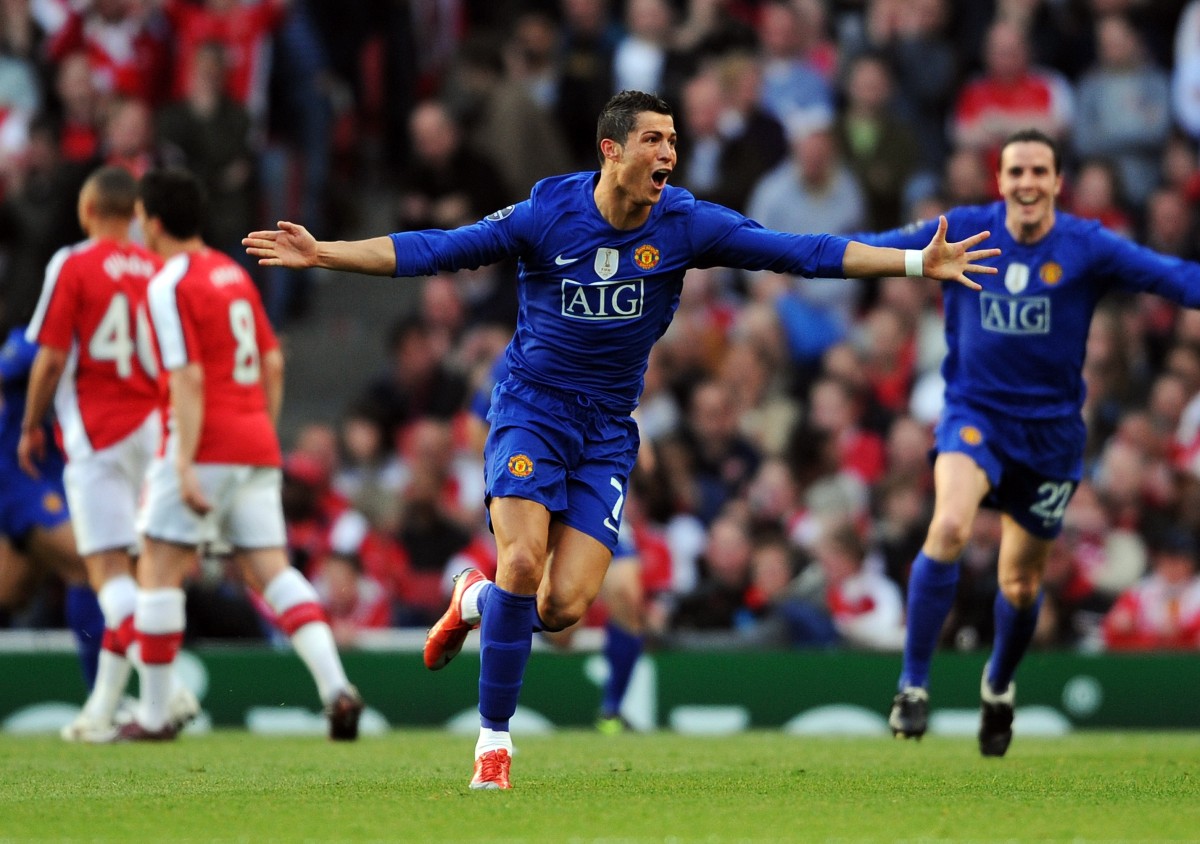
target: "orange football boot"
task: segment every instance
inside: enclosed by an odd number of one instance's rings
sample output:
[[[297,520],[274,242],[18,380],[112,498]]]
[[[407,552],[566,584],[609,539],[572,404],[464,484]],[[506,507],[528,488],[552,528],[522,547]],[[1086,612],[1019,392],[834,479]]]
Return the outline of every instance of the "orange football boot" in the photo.
[[[512,788],[509,777],[511,764],[511,755],[508,750],[501,748],[483,754],[475,760],[474,774],[470,783],[470,789],[499,790]]]
[[[473,568],[467,568],[454,577],[454,586],[448,608],[441,618],[429,629],[423,650],[424,663],[429,670],[436,671],[441,669],[460,652],[468,633],[479,625],[464,622],[461,613],[461,600],[467,588],[486,579],[481,572]]]

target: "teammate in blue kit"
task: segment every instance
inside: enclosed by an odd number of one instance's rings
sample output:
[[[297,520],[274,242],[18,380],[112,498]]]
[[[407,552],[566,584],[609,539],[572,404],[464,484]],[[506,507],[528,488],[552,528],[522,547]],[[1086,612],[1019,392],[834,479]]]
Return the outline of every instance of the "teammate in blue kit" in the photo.
[[[872,247],[831,235],[793,235],[767,230],[741,215],[666,184],[676,163],[676,135],[671,108],[655,95],[626,91],[609,100],[599,118],[596,138],[601,170],[550,178],[536,184],[529,199],[457,230],[408,232],[353,242],[318,241],[300,225],[281,222],[278,230],[253,232],[242,242],[262,266],[315,267],[393,276],[424,276],[518,257],[519,324],[505,354],[510,373],[493,391],[484,461],[487,502],[498,555],[495,584],[471,569],[457,580],[448,610],[426,637],[425,662],[437,671],[459,652],[470,628],[481,626],[480,730],[472,788],[508,788],[512,746],[509,731],[535,629],[561,630],[578,620],[599,592],[617,538],[628,479],[640,445],[633,417],[652,344],[664,333],[677,306],[686,268],[718,265],[827,277],[923,275],[980,288],[964,274],[994,271],[975,262],[998,253],[993,249],[974,250],[988,231],[951,244],[940,227],[920,251]]]
[[[979,745],[984,756],[1004,756],[1011,740],[1015,695],[1014,673],[1031,640],[1041,605],[1041,578],[1053,540],[1061,531],[1063,515],[1082,473],[1085,432],[1081,409],[1086,391],[1082,375],[1089,324],[1098,301],[1109,291],[1152,292],[1189,307],[1200,305],[1200,265],[1157,254],[1105,230],[1099,223],[1056,211],[1056,199],[1062,187],[1060,154],[1052,138],[1030,129],[1010,136],[1002,147],[998,177],[1002,200],[986,206],[957,208],[948,212],[949,236],[989,228],[1002,256],[986,260],[998,270],[998,282],[974,296],[951,284],[944,289],[945,328],[949,351],[944,363],[945,407],[936,432],[935,506],[927,537],[913,564],[909,581],[907,633],[903,667],[888,723],[897,737],[920,738],[927,728],[929,667],[943,624],[955,598],[960,559],[980,504],[1000,510],[1002,519],[993,649],[982,676]],[[864,238],[867,242],[904,248],[923,243],[937,224],[931,222]]]
[[[89,583],[83,561],[77,553],[63,486],[64,457],[55,445],[48,421],[44,423],[47,446],[44,456],[37,462],[38,478],[31,477],[19,468],[17,450],[25,408],[28,376],[39,347],[25,338],[25,325],[19,325],[9,332],[0,350],[0,384],[3,398],[0,407],[0,533],[9,538],[13,546],[33,562],[55,573],[65,583],[65,613],[67,624],[73,632],[86,684],[90,690],[95,679],[105,623],[96,596]]]

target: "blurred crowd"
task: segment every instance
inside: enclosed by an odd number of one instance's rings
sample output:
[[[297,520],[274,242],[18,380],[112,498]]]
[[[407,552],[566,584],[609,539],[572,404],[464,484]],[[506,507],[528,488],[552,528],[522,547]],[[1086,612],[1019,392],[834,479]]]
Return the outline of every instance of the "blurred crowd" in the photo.
[[[100,163],[186,166],[205,180],[211,200],[208,242],[245,261],[238,239],[265,220],[296,219],[324,237],[358,236],[357,188],[385,184],[394,230],[456,227],[525,197],[538,178],[596,166],[595,118],[608,96],[626,87],[658,92],[676,107],[680,162],[670,181],[782,231],[851,233],[897,227],[953,206],[994,200],[998,143],[1013,130],[1035,126],[1063,143],[1066,182],[1060,206],[1165,253],[1196,260],[1200,165],[1200,0],[339,0],[0,0],[0,295],[6,317],[28,306],[54,249],[79,237],[73,207],[81,179]],[[663,646],[901,648],[908,569],[924,538],[933,498],[928,452],[941,404],[942,317],[937,283],[903,277],[857,282],[704,269],[689,272],[676,319],[652,355],[637,416],[646,448],[624,506],[643,565],[648,633]],[[516,323],[515,266],[500,265],[420,280],[416,306],[395,321],[377,374],[289,443],[284,494],[292,561],[316,583],[343,644],[369,629],[429,625],[444,609],[451,575],[467,565],[495,567],[482,501],[481,422],[493,365]],[[1200,648],[1200,314],[1141,296],[1103,302],[1087,346],[1087,468],[1047,569],[1038,645],[1087,649]],[[944,643],[965,650],[990,643],[1000,517],[985,511],[977,522]],[[264,638],[260,613],[215,549],[200,564],[189,592],[189,637]],[[278,327],[311,318],[309,278],[251,267]],[[38,623],[46,614],[12,599],[10,624]],[[1022,366],[1018,342],[998,366]]]

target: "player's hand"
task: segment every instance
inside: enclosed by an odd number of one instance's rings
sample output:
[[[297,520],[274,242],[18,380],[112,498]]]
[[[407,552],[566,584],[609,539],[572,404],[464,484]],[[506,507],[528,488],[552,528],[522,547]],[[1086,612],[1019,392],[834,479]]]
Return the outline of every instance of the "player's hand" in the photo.
[[[202,517],[210,512],[212,507],[205,495],[196,475],[194,464],[177,464],[177,471],[180,485],[181,497],[186,506]]]
[[[316,266],[318,259],[317,240],[303,226],[285,221],[279,221],[277,231],[254,231],[241,240],[247,254],[257,258],[260,266],[302,269]]]
[[[23,430],[18,445],[17,452],[18,462],[21,468],[26,474],[35,479],[40,477],[40,473],[37,467],[37,463],[43,460],[45,456],[46,447],[44,430],[40,427],[28,430]]]
[[[948,224],[945,215],[939,217],[938,227],[931,241],[922,251],[925,277],[945,281],[954,281],[974,290],[981,290],[981,285],[967,277],[966,273],[997,274],[997,268],[978,264],[979,260],[1000,255],[999,248],[973,250],[975,246],[990,237],[990,231],[984,231],[957,242],[947,242],[946,235]]]

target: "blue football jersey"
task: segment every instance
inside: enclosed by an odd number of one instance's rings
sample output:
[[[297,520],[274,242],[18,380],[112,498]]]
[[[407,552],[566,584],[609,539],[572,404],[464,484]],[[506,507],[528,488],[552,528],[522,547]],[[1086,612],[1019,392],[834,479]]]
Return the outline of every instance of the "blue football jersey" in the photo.
[[[449,231],[404,232],[391,235],[396,253],[396,276],[425,276],[440,270],[473,268],[513,256],[518,258],[519,323],[504,356],[511,373],[527,381],[582,394],[603,408],[627,413],[637,405],[650,348],[668,327],[678,304],[684,272],[691,267],[726,266],[751,270],[770,270],[811,277],[839,277],[848,239],[829,235],[796,235],[772,231],[723,206],[699,201],[687,191],[668,185],[645,224],[633,230],[615,230],[601,215],[592,196],[599,176],[596,172],[555,177],[538,182],[528,200],[495,212],[476,224]]]
[[[12,457],[14,466],[26,401],[26,393],[29,376],[38,347],[25,338],[25,325],[11,329],[0,349],[0,380],[3,386],[3,401],[0,405],[0,454]]]
[[[997,267],[998,275],[977,277],[984,289],[976,292],[956,283],[943,284],[946,337],[949,350],[942,367],[948,404],[960,401],[1016,417],[1046,419],[1079,415],[1085,396],[1083,366],[1090,323],[1097,303],[1108,291],[1151,292],[1188,307],[1200,306],[1200,264],[1165,256],[1110,233],[1097,222],[1058,211],[1051,231],[1036,244],[1019,244],[1006,229],[1004,202],[959,208],[948,211],[947,241],[958,241],[987,229],[992,236],[980,247],[1001,249],[1001,255],[979,262]],[[854,235],[855,239],[874,245],[920,250],[930,242],[938,223],[934,220],[879,234]]]

